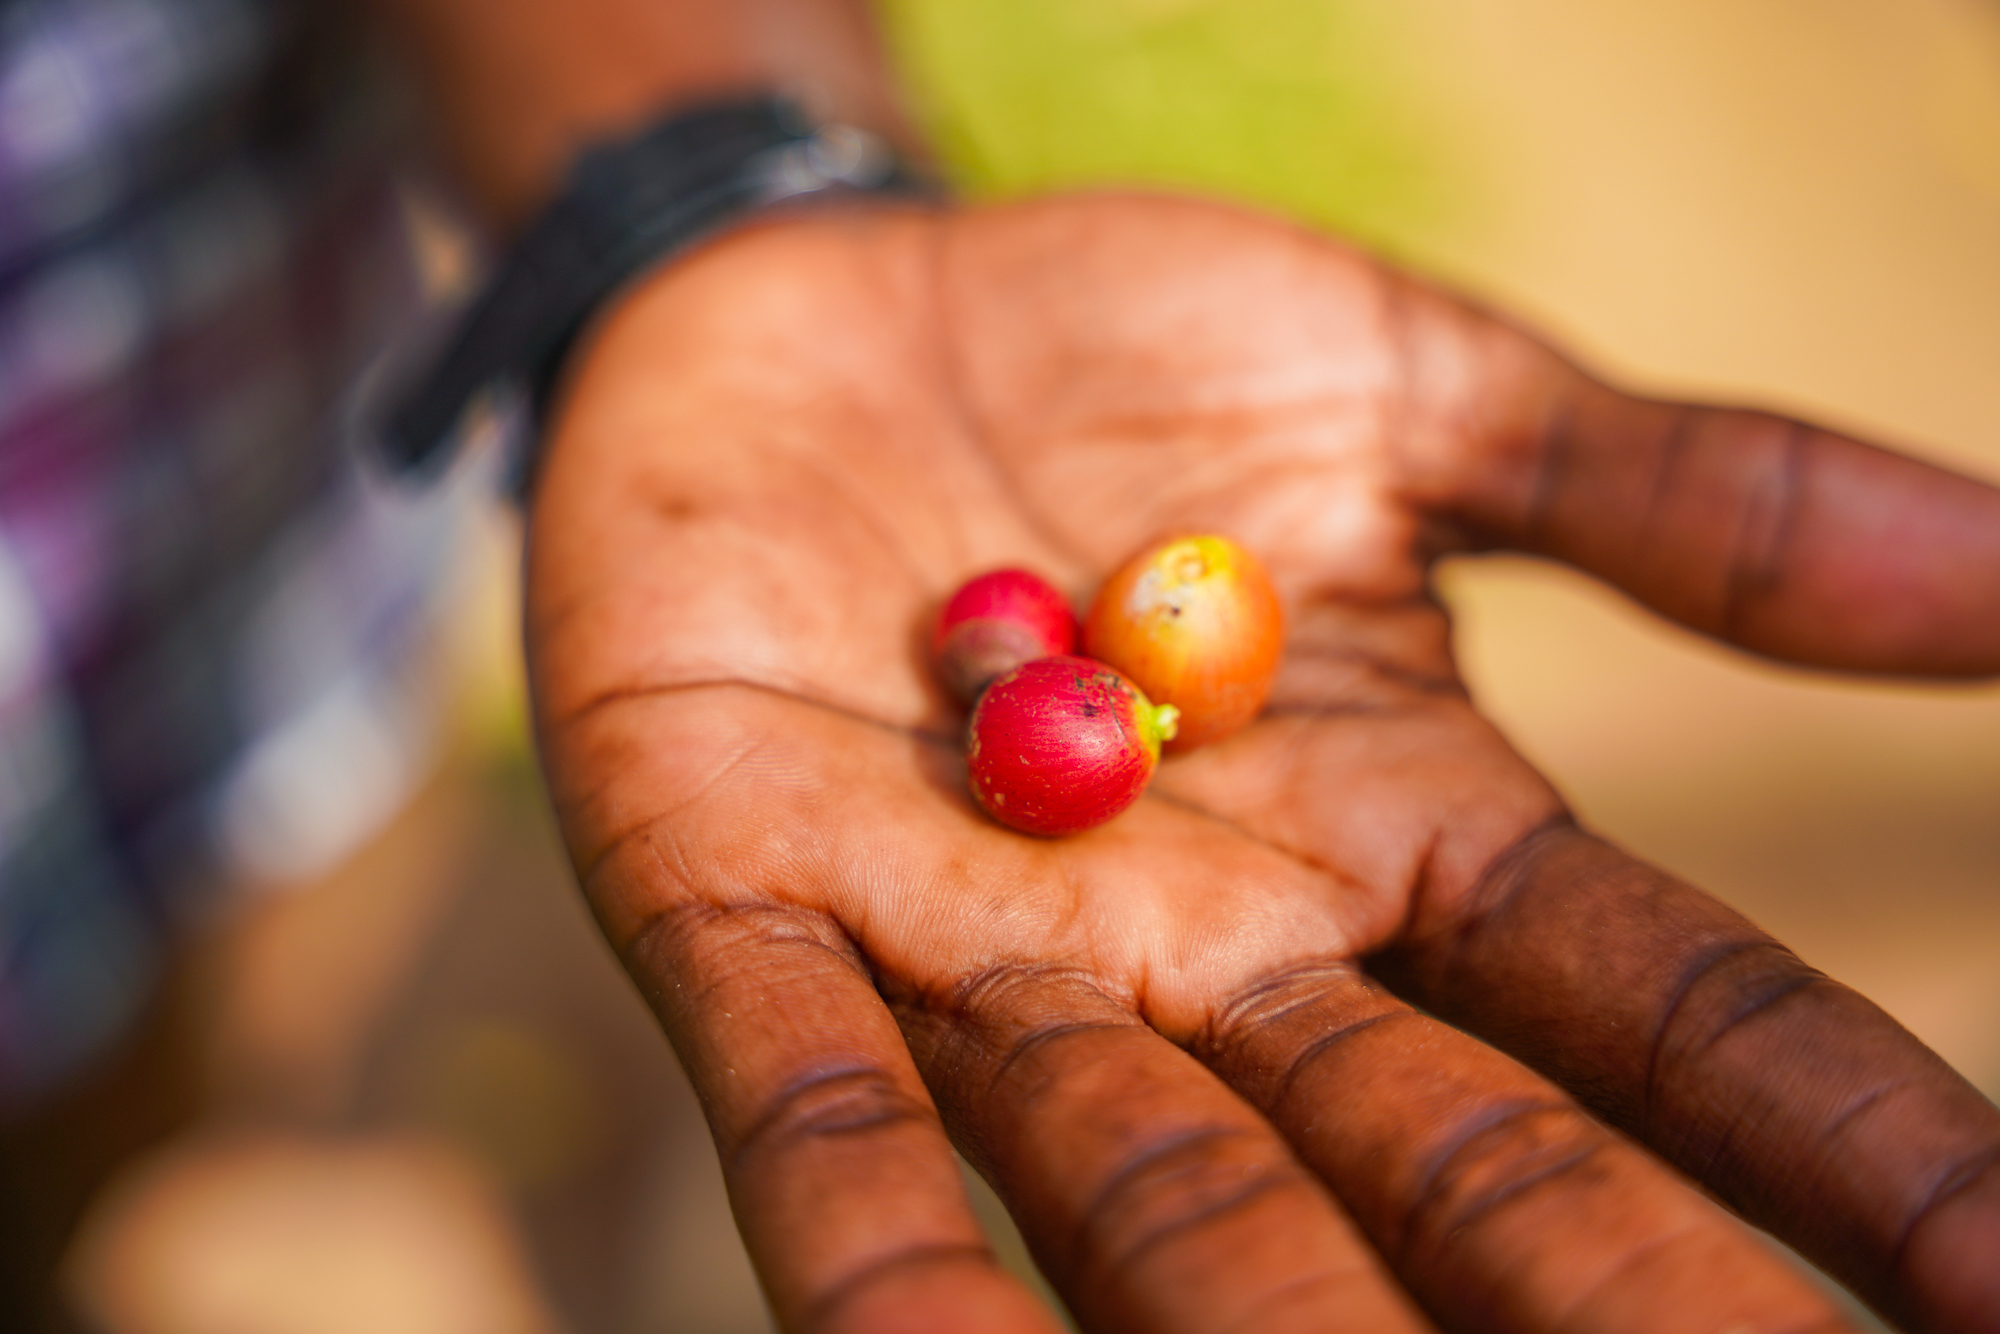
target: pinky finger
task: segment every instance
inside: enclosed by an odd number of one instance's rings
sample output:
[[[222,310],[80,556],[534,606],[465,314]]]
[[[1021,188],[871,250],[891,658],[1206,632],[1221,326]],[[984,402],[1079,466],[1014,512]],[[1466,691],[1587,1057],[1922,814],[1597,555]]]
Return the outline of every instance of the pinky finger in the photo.
[[[675,910],[652,919],[622,949],[627,966],[659,1014],[703,1103],[718,1148],[736,1217],[780,1326],[792,1331],[965,1331],[969,1334],[1050,1334],[1061,1327],[1023,1285],[998,1266],[969,1202],[942,1126],[893,1020],[836,929],[813,913],[779,906],[704,908]]]

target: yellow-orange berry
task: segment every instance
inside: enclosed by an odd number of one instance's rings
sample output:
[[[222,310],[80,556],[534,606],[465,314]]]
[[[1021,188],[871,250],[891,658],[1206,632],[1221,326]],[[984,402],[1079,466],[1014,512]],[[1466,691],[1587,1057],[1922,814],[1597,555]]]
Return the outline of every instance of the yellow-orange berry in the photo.
[[[1239,545],[1218,535],[1177,536],[1151,545],[1111,575],[1100,590],[1083,626],[1084,652],[1127,675],[1152,701],[1179,709],[1179,732],[1167,749],[1179,752],[1226,737],[1246,725],[1262,709],[1276,672],[1283,641],[1283,612],[1277,594],[1261,564]]]

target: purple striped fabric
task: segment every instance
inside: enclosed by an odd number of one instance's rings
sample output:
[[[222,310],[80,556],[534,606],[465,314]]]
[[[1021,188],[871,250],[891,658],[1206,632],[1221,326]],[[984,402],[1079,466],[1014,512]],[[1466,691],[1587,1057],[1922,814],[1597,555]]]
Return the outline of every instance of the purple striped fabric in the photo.
[[[436,714],[435,608],[459,522],[480,500],[469,484],[408,495],[375,478],[341,445],[331,405],[418,301],[391,130],[357,45],[319,9],[268,0],[17,0],[0,7],[0,1114],[30,1104],[112,1043],[143,1002],[174,939],[236,880],[309,875],[366,833],[425,764]]]

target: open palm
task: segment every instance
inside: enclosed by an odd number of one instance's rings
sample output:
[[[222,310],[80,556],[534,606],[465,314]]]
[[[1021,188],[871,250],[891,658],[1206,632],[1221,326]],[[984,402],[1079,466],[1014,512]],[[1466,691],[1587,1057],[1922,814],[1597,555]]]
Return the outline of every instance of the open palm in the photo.
[[[1652,1152],[1830,1267],[1882,1309],[1924,1330],[2000,1329],[2000,1230],[2000,1114],[1880,1012],[1807,968],[1724,907],[1592,838],[1466,699],[1428,568],[1445,551],[1502,544],[1570,559],[1688,623],[1776,656],[1859,670],[2000,672],[2000,497],[1968,481],[1774,418],[1634,401],[1600,387],[1521,334],[1315,237],[1210,204],[1107,195],[978,211],[830,208],[734,233],[652,278],[618,308],[582,359],[537,484],[530,540],[529,636],[539,731],[563,828],[598,917],[664,1021],[709,1110],[739,1218],[781,1321],[795,1329],[1040,1330],[1051,1318],[993,1264],[961,1190],[944,1131],[993,1182],[1086,1329],[1774,1331],[1845,1327],[1815,1290]],[[1179,530],[1228,533],[1265,559],[1289,609],[1287,654],[1267,713],[1230,741],[1167,762],[1135,808],[1085,836],[1032,840],[988,821],[965,794],[957,713],[925,668],[928,621],[957,582],[996,565],[1027,565],[1078,596],[1148,538]]]

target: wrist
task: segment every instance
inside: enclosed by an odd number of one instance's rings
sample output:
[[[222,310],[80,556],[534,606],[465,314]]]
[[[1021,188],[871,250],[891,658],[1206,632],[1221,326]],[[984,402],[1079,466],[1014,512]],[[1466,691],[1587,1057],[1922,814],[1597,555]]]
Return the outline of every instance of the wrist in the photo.
[[[909,159],[922,155],[918,137],[899,107],[886,57],[862,0],[497,0],[378,0],[418,82],[449,166],[477,211],[501,235],[513,235],[557,194],[579,155],[590,145],[621,139],[678,108],[776,92],[802,104],[815,119],[838,121],[878,134]]]
[[[520,236],[436,355],[417,354],[404,369],[418,378],[388,387],[380,415],[370,411],[371,432],[388,463],[405,472],[433,471],[453,454],[461,420],[471,403],[494,392],[527,408],[528,447],[514,457],[514,480],[525,487],[534,463],[532,432],[543,422],[559,371],[572,343],[601,306],[642,272],[752,213],[782,202],[832,194],[926,192],[881,139],[854,126],[813,125],[804,111],[783,99],[760,97],[689,108],[624,139],[595,146],[580,156],[560,194]]]

